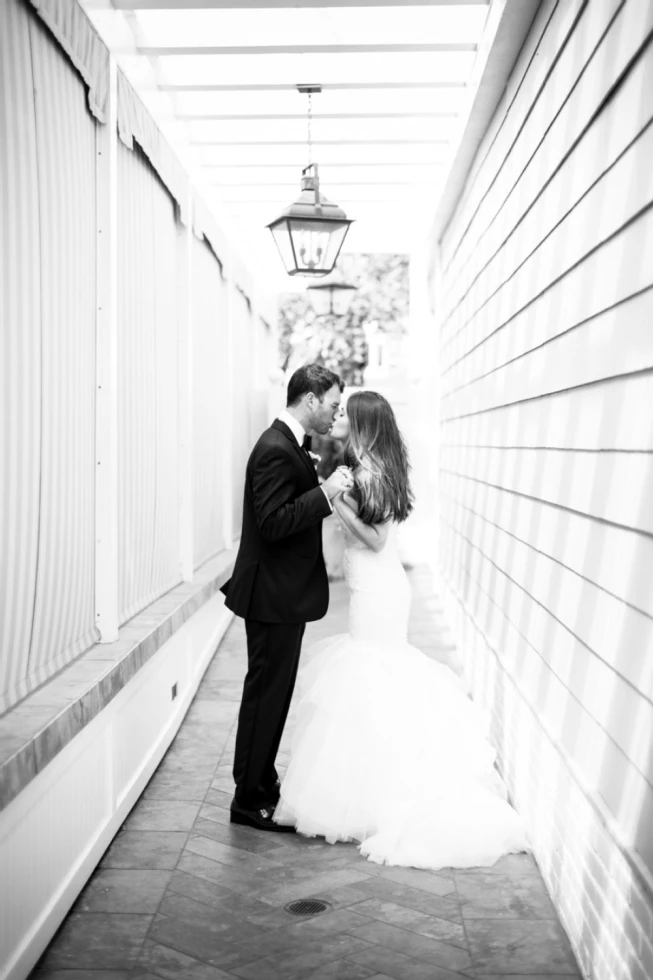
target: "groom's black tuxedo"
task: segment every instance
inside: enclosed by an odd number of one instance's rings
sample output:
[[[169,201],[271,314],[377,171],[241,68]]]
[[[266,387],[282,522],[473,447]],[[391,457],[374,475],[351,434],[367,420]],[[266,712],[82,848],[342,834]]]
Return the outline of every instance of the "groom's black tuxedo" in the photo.
[[[245,619],[248,650],[248,667],[239,716],[233,771],[236,788],[235,801],[245,809],[257,809],[275,802],[277,774],[274,764],[294,687],[305,623],[324,617],[328,606],[328,582],[322,551],[322,520],[332,512],[324,492],[320,487],[313,462],[284,421],[276,420],[260,437],[249,458],[246,471],[241,539],[232,577],[223,588],[227,607]]]
[[[243,618],[268,623],[303,623],[320,619],[326,614],[328,603],[328,584],[322,551],[322,520],[331,513],[325,493],[320,489],[314,463],[285,423],[277,419],[260,437],[249,458],[246,470],[241,541],[232,577],[224,587],[227,607]]]

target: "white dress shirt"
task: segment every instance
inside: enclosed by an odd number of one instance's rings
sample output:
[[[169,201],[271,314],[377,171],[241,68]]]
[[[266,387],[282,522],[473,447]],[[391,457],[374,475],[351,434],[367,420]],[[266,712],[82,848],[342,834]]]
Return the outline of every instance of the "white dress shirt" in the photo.
[[[283,410],[277,418],[289,427],[295,437],[300,448],[302,447],[304,438],[307,434],[302,424],[287,411]],[[326,493],[323,486],[321,486],[332,512],[333,508],[331,501]]]

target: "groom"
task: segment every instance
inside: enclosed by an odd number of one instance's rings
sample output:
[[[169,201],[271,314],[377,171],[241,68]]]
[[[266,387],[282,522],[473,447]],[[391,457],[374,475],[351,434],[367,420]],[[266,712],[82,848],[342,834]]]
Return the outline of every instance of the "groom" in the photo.
[[[233,772],[236,788],[231,810],[231,822],[277,832],[291,831],[295,828],[274,824],[272,817],[280,793],[275,761],[292,695],[306,622],[323,618],[328,607],[328,583],[322,551],[321,521],[332,512],[331,498],[352,486],[351,474],[344,468],[337,470],[320,486],[309,450],[308,430],[326,435],[338,414],[344,384],[336,374],[317,364],[308,364],[296,370],[288,384],[287,407],[258,440],[248,460],[245,482],[242,533],[232,578],[223,587],[227,607],[246,620],[248,664],[238,721]]]

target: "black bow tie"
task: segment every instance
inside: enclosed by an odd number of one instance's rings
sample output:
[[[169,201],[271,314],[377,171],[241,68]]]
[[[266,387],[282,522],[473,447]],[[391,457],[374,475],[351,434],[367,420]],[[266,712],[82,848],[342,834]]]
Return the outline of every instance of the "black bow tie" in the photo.
[[[302,443],[302,447],[305,451],[310,452],[312,444],[312,437],[308,435],[305,435]]]

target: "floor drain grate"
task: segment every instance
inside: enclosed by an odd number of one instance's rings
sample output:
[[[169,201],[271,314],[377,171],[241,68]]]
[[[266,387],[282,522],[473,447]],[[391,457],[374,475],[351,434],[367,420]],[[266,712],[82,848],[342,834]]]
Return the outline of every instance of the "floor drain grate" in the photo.
[[[292,902],[284,906],[285,910],[293,915],[308,916],[315,915],[325,911],[328,907],[328,903],[320,900],[312,899],[305,899]]]

